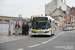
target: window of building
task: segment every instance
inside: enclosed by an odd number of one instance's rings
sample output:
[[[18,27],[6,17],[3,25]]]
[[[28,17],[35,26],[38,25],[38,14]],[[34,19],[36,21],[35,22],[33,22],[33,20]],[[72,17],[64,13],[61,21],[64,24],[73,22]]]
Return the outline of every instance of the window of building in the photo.
[[[66,16],[64,16],[64,19],[66,19]]]
[[[11,22],[8,20],[4,20],[4,22]]]
[[[65,25],[67,23],[65,19],[64,22]]]
[[[0,22],[3,22],[2,18],[1,20],[0,18]]]
[[[63,11],[64,14],[66,14],[66,11]]]

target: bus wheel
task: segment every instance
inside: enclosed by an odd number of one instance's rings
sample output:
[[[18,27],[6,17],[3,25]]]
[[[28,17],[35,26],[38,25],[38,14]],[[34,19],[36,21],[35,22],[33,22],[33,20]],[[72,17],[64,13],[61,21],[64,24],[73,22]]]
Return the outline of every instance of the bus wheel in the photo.
[[[34,35],[31,35],[31,37],[34,37]]]
[[[51,37],[51,35],[48,35],[48,37]]]
[[[34,37],[37,37],[37,35],[34,35]]]
[[[37,35],[33,35],[30,37],[37,37]]]

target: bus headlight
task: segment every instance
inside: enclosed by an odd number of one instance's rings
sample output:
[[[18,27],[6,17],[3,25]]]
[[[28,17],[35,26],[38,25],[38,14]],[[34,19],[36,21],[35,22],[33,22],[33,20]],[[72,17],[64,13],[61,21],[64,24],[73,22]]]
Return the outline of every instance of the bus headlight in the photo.
[[[32,30],[31,31],[33,33],[37,33]]]
[[[51,31],[50,29],[49,32]]]
[[[45,33],[49,33],[51,30],[47,31],[43,32]]]
[[[31,31],[32,33],[32,30]]]

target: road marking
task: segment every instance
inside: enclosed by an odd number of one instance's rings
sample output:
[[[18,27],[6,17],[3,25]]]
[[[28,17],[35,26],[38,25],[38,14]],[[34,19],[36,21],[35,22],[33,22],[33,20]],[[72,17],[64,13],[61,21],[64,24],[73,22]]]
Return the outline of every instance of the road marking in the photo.
[[[63,33],[65,32],[63,32],[59,34],[51,39],[47,40],[50,41],[51,41]]]
[[[54,39],[63,33],[65,32],[63,32],[61,33],[56,36],[51,39],[53,40]]]
[[[54,37],[53,38],[41,43],[42,44],[31,45],[33,46],[28,46],[28,48],[36,47],[37,46],[48,43],[50,41],[51,41],[60,35],[64,33],[65,32],[61,32],[61,33]]]
[[[46,42],[42,42],[42,44],[48,43],[48,41],[44,41]]]
[[[49,41],[53,40],[51,39],[47,40]]]
[[[35,44],[37,45],[28,46],[28,48],[30,48],[41,45],[42,44]]]
[[[17,49],[20,50],[25,50],[23,48],[19,48],[21,49]]]
[[[1,42],[0,43],[3,43],[10,42],[23,39],[28,38],[30,37],[22,37],[24,38],[20,38],[7,41]]]

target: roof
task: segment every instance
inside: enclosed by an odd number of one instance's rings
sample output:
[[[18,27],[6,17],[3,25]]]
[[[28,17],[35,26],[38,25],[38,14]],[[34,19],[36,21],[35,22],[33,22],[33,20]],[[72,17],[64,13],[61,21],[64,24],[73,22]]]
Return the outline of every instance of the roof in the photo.
[[[68,8],[72,8],[71,7],[67,5]]]
[[[5,16],[0,16],[0,17],[7,18],[17,18],[19,17],[15,17]]]
[[[52,20],[56,20],[50,16],[46,16],[50,19]]]
[[[60,16],[62,14],[63,15],[67,15],[59,8],[55,9],[50,15],[52,16],[52,14],[58,10],[60,12]]]

